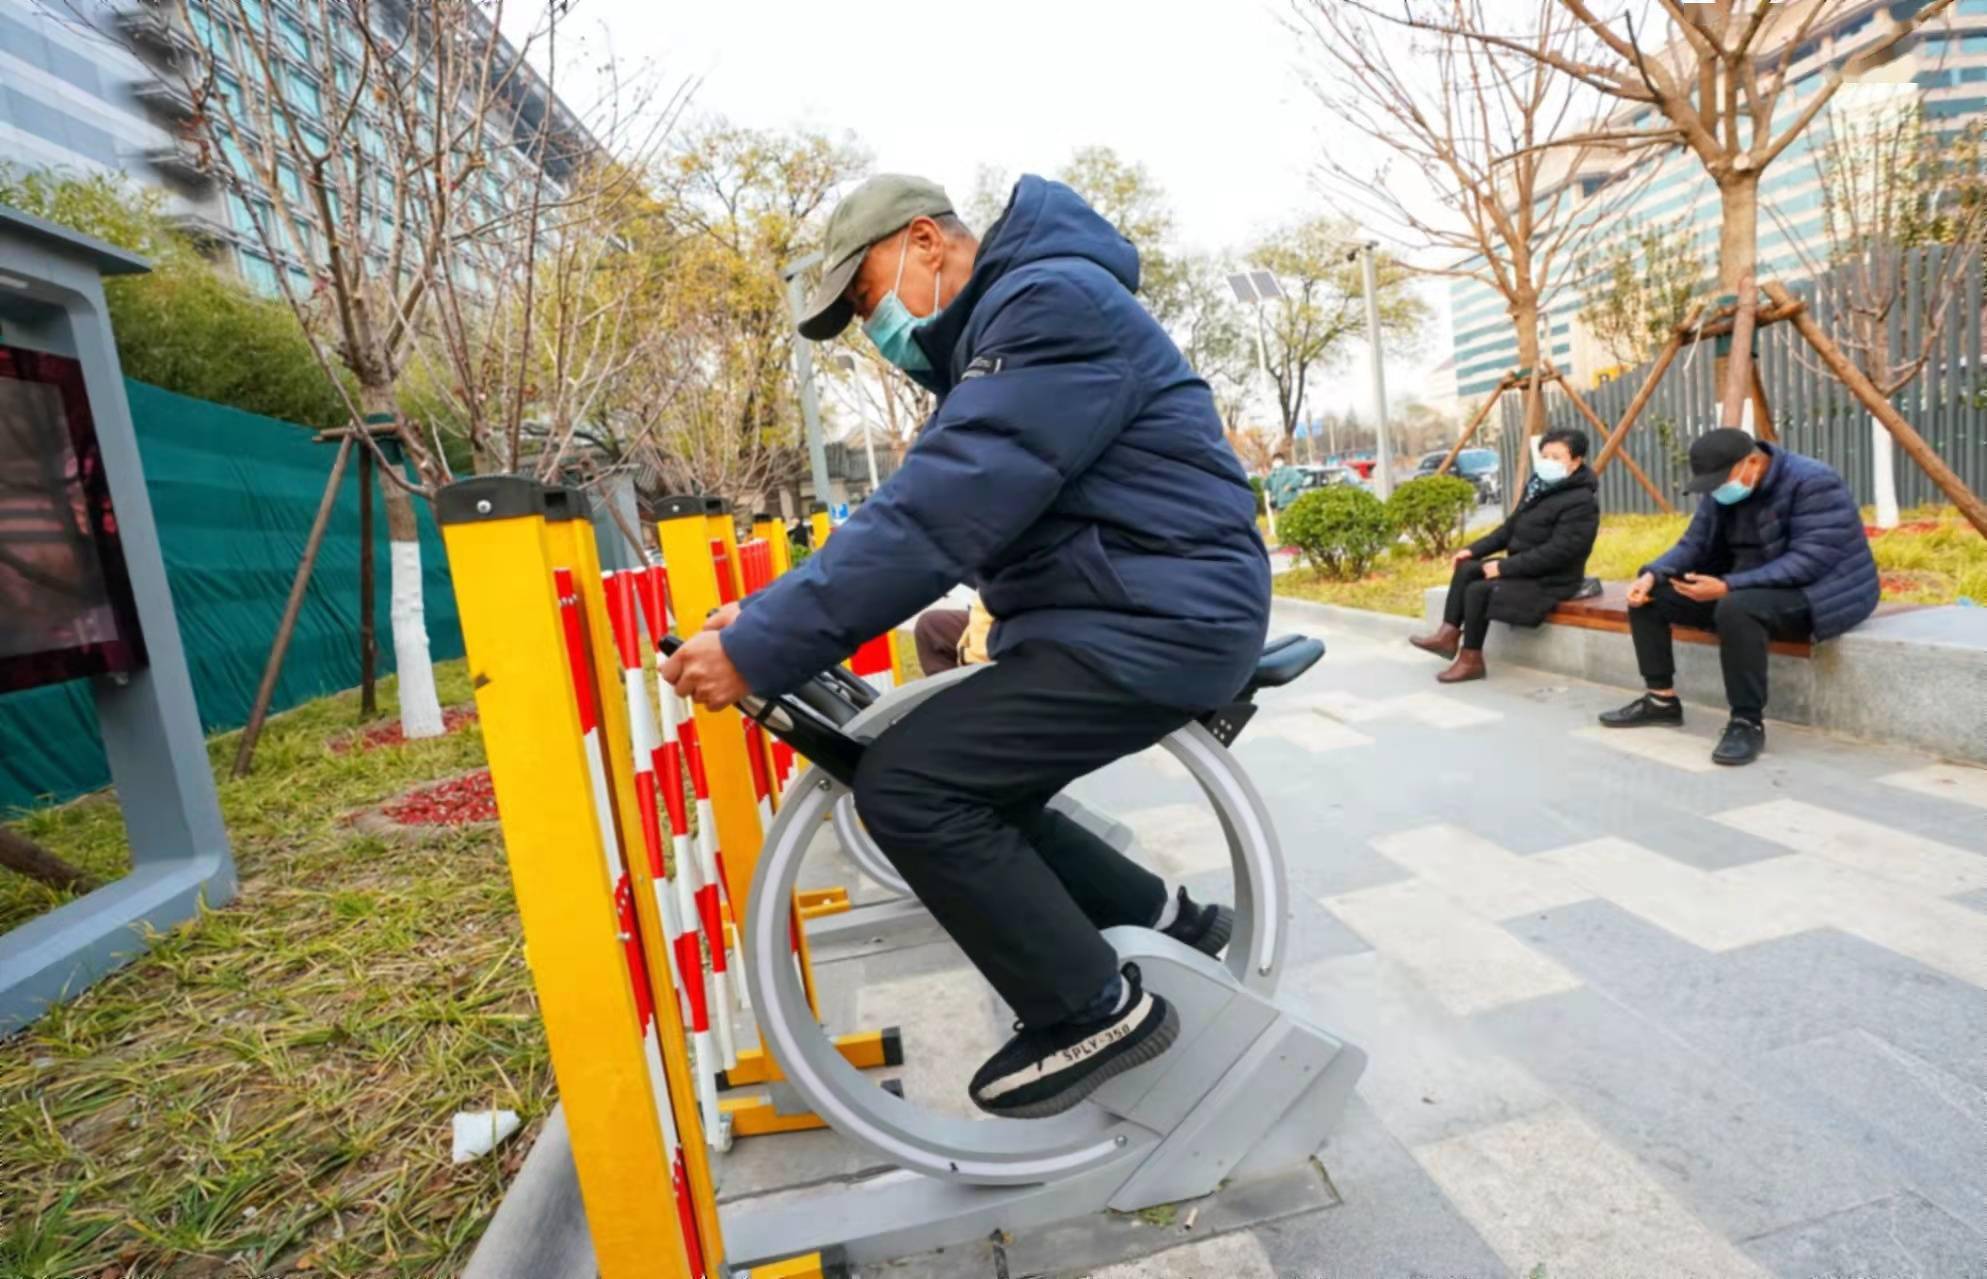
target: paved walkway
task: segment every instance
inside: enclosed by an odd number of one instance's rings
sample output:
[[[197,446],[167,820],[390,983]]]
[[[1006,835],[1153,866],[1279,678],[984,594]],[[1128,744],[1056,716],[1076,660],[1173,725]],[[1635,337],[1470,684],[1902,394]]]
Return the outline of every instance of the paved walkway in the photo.
[[[1321,1022],[1367,1048],[1373,1059],[1341,1136],[1321,1156],[1343,1205],[1092,1273],[1200,1276],[1987,1276],[1987,772],[1772,725],[1766,758],[1746,770],[1715,769],[1707,758],[1723,715],[1691,707],[1687,728],[1611,734],[1594,727],[1594,715],[1624,693],[1513,668],[1453,690],[1432,682],[1438,663],[1398,642],[1336,632],[1290,610],[1279,627],[1326,634],[1331,652],[1304,682],[1272,695],[1238,747],[1278,818],[1300,911],[1287,989]],[[1210,890],[1226,879],[1211,826],[1158,757],[1120,765],[1087,786],[1135,826],[1150,858]]]

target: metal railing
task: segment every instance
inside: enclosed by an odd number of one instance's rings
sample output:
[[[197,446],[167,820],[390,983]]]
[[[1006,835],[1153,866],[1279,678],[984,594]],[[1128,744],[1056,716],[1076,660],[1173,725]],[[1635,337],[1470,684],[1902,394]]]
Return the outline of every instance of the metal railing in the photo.
[[[1976,494],[1987,488],[1987,359],[1983,359],[1983,272],[1978,257],[1961,268],[1944,308],[1944,322],[1920,376],[1893,399],[1900,412]],[[1862,504],[1874,502],[1871,417],[1827,371],[1789,322],[1762,329],[1757,336],[1758,365],[1779,437],[1784,446],[1826,462],[1845,476]],[[1662,491],[1687,510],[1680,486],[1689,477],[1685,454],[1691,440],[1719,423],[1713,344],[1709,340],[1681,352],[1622,444]],[[1933,247],[1908,254],[1905,276],[1913,285],[1889,316],[1888,344],[1894,360],[1914,359],[1923,344],[1928,308],[1918,300],[1923,281],[1939,279],[1946,249]],[[1823,330],[1846,345],[1849,282],[1834,272],[1790,287],[1807,303]],[[1604,421],[1616,423],[1648,375],[1648,363],[1582,395]],[[1604,511],[1654,513],[1656,505],[1622,466],[1610,466],[1601,478]],[[1499,406],[1502,428],[1498,445],[1506,493],[1513,493],[1518,443],[1522,437],[1522,395],[1508,394]],[[1895,469],[1900,505],[1945,501],[1928,477],[1898,450]],[[1549,426],[1591,429],[1562,394],[1547,388]]]

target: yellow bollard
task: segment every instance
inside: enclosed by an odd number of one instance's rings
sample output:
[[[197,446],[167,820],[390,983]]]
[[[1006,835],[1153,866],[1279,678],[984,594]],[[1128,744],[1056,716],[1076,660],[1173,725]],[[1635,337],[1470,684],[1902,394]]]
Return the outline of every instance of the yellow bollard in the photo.
[[[697,708],[695,718],[712,796],[728,894],[735,917],[741,919],[762,840],[741,715],[735,710],[712,712]],[[725,597],[713,552],[712,520],[717,517],[729,524],[728,505],[717,499],[691,496],[665,498],[659,517],[658,531],[678,633],[686,637],[697,632],[706,616],[719,607]],[[735,580],[729,598],[737,598]]]
[[[593,526],[585,517],[584,495],[574,492],[570,518],[547,520],[546,545],[557,567],[570,567],[579,588],[599,696],[601,729],[615,806],[621,815],[623,860],[635,882],[634,902],[644,951],[648,958],[676,1121],[685,1138],[685,1160],[701,1235],[722,1250],[714,1188],[708,1162],[709,1134],[703,1133],[676,986],[668,979],[674,959],[664,935],[655,890],[646,860],[635,853],[627,832],[639,831],[638,794],[634,784],[627,705],[619,690],[620,659],[613,641]]]
[[[645,1060],[642,1017],[609,872],[599,856],[580,855],[615,839],[600,823],[554,582],[555,558],[548,547],[547,489],[517,477],[485,477],[450,486],[436,503],[454,582],[480,719],[530,964],[565,1110],[596,1257],[604,1279],[658,1275],[686,1279],[721,1264],[721,1244],[712,1234],[708,1258],[702,1254],[702,1213],[693,1214],[688,1235],[677,1212],[657,1209],[670,1198],[676,1172]],[[680,1024],[674,1035],[657,1028],[681,1052]]]

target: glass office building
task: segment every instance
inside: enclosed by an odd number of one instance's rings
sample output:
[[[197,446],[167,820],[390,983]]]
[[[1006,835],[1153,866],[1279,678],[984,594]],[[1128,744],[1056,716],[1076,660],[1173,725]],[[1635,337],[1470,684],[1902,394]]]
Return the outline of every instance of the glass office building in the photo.
[[[1760,190],[1759,252],[1760,278],[1798,279],[1810,272],[1809,261],[1826,255],[1817,149],[1825,146],[1831,121],[1874,101],[1917,100],[1929,127],[1987,114],[1987,0],[1957,0],[1948,11],[1899,45],[1892,58],[1844,91],[1766,171]],[[1679,147],[1630,171],[1622,187],[1620,171],[1596,162],[1568,177],[1575,218],[1604,218],[1609,231],[1590,233],[1584,247],[1589,254],[1604,244],[1600,236],[1651,227],[1681,228],[1690,235],[1711,278],[1715,279],[1720,213],[1719,195],[1696,156]],[[1789,7],[1828,3],[1832,10],[1793,52],[1788,87],[1776,105],[1775,128],[1792,121],[1828,71],[1918,12],[1924,0],[1886,0],[1880,3],[1844,4],[1839,0],[1795,0]],[[1478,281],[1458,279],[1449,287],[1458,394],[1466,400],[1486,393],[1517,364],[1517,338],[1500,294]],[[1578,319],[1585,300],[1568,262],[1544,320],[1541,348],[1553,364],[1584,387],[1616,370],[1618,360]],[[1647,127],[1659,119],[1653,109],[1636,105],[1610,118],[1614,127]]]
[[[181,25],[179,3],[0,0],[0,161],[22,170],[47,168],[79,174],[116,173],[166,194],[171,215],[258,288],[275,292],[279,266],[263,251],[249,205],[206,170],[186,127],[194,109],[174,68],[199,45],[217,51],[225,68],[231,35],[227,22],[197,2],[186,7],[191,26]],[[533,73],[510,81],[508,118],[487,131],[488,159],[469,198],[492,209],[503,207],[508,193],[528,189],[540,153],[555,191],[576,158],[598,148],[584,128]],[[361,42],[338,26],[347,9],[335,0],[228,0],[224,12],[245,17],[283,58],[284,97],[293,110],[336,99],[317,83],[319,68],[346,76]],[[552,144],[535,146],[548,111]],[[339,48],[317,47],[328,29]],[[390,16],[394,7],[376,1],[373,12]],[[320,4],[332,5],[328,25]],[[224,72],[221,91],[234,87]]]

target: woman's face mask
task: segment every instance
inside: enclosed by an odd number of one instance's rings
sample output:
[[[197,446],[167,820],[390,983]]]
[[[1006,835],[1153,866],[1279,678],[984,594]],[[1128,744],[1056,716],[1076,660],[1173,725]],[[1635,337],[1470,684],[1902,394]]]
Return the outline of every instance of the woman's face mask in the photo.
[[[942,270],[934,273],[932,304],[926,316],[913,316],[898,296],[907,257],[909,230],[907,225],[902,237],[898,267],[891,291],[880,300],[863,326],[864,331],[886,361],[907,372],[929,371],[929,358],[912,337],[916,330],[930,323],[938,315]]]

